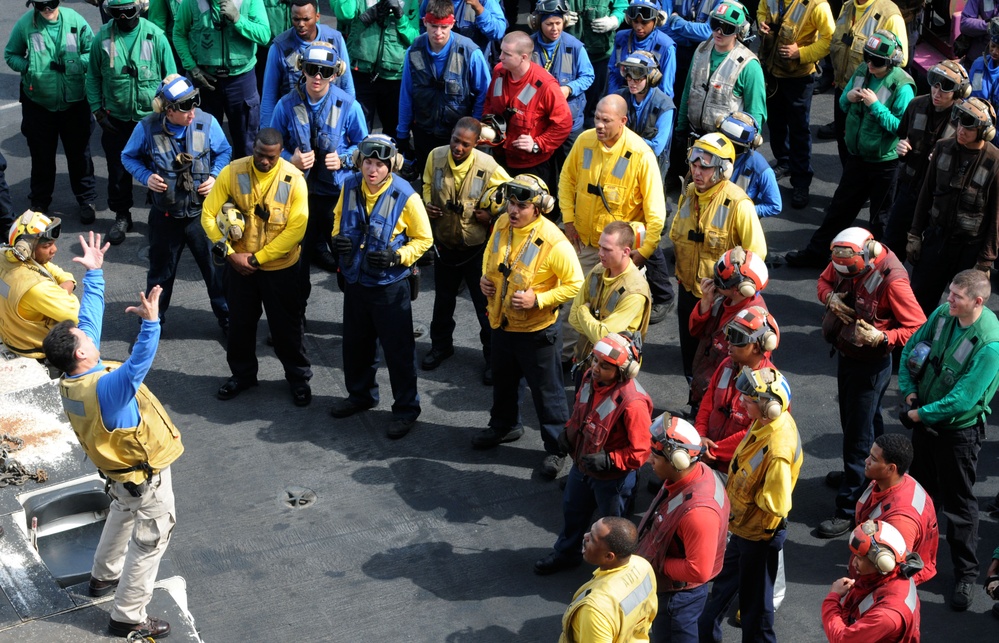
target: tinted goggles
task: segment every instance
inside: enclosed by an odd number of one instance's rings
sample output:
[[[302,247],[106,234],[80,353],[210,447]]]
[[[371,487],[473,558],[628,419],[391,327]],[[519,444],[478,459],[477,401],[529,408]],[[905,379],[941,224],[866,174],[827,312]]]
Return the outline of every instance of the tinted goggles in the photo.
[[[956,91],[959,84],[947,76],[934,71],[929,71],[927,78],[927,82],[931,87],[935,87],[944,92],[952,92]]]
[[[168,105],[168,109],[179,112],[189,112],[200,105],[200,94],[195,94],[195,95]]]
[[[712,31],[720,31],[722,35],[729,36],[734,35],[738,28],[734,25],[716,18],[709,18],[709,24]]]
[[[307,62],[302,65],[303,72],[306,77],[314,77],[317,75],[324,79],[329,79],[333,77],[335,73],[335,69],[333,67],[310,62]]]
[[[623,77],[627,79],[642,80],[646,78],[649,74],[649,69],[642,67],[628,67],[622,66],[620,69]]]
[[[725,336],[726,340],[730,345],[738,347],[746,346],[754,342],[753,338],[740,329],[729,326],[725,330]],[[739,391],[749,395],[745,391]],[[755,391],[753,391],[753,395],[755,395]]]
[[[540,0],[535,7],[534,12],[538,14],[561,14],[566,12],[567,8],[563,0]]]
[[[655,20],[658,13],[656,9],[650,6],[638,5],[632,5],[627,8],[626,15],[632,21],[638,20],[644,22],[651,22]]]
[[[122,7],[114,7],[108,8],[107,12],[111,17],[113,19],[119,19],[130,20],[139,16],[140,10],[138,3]]]
[[[396,150],[389,144],[383,141],[377,140],[364,140],[358,146],[359,153],[362,159],[375,158],[390,165],[396,154]]]
[[[888,66],[888,59],[879,56],[875,56],[865,51],[864,54],[864,62],[875,68],[882,68]]]
[[[532,202],[540,195],[536,189],[516,183],[507,183],[503,185],[503,190],[506,197],[511,200],[520,203],[525,203]]]
[[[35,10],[39,12],[49,11],[54,10],[59,6],[61,0],[47,0],[42,2],[33,0],[32,4]]]
[[[982,124],[976,116],[960,109],[955,107],[952,112],[953,120],[956,120],[959,125],[967,129],[974,129],[979,128]]]

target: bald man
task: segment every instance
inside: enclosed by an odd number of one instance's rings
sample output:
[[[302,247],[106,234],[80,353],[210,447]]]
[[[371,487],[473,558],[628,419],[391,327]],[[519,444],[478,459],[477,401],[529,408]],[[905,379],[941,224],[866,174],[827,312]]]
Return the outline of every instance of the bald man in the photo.
[[[506,140],[494,150],[497,159],[512,175],[535,174],[551,187],[555,181],[555,169],[551,158],[555,152],[569,137],[573,120],[567,101],[554,77],[542,67],[530,60],[535,46],[529,35],[521,31],[514,31],[504,36],[500,49],[500,64],[495,67],[483,109],[483,115],[499,115],[507,120]]]
[[[673,300],[665,259],[659,245],[666,217],[663,188],[655,154],[640,136],[627,128],[627,105],[623,97],[614,93],[601,99],[595,109],[594,128],[583,132],[575,142],[561,171],[558,192],[566,236],[575,248],[584,272],[588,275],[599,262],[599,243],[604,227],[612,221],[622,221],[645,226],[645,238],[637,240],[630,257],[639,268],[645,267],[652,296],[652,315],[658,305],[664,317]],[[566,326],[563,350],[563,365],[568,366],[579,334]],[[647,320],[642,326],[643,337],[648,325]]]

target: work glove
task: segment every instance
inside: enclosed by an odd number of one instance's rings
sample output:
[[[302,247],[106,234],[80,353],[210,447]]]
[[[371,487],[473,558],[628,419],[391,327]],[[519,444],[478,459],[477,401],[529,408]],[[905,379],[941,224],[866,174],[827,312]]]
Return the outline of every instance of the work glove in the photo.
[[[921,238],[918,236],[907,232],[906,256],[909,262],[914,264],[919,261],[921,250]]]
[[[579,14],[574,11],[569,11],[564,14],[563,19],[564,23],[562,28],[568,28],[573,26],[578,23],[579,19]]]
[[[416,156],[415,148],[412,137],[408,136],[404,138],[397,138],[397,150],[402,154],[405,159],[411,160],[415,160]]]
[[[842,321],[847,324],[852,323],[856,316],[854,309],[845,304],[841,293],[831,293],[827,299],[826,304],[826,308],[838,317]]]
[[[393,267],[399,264],[401,260],[399,252],[388,249],[368,252],[367,257],[368,262],[371,267],[379,269],[385,269]]]
[[[606,33],[616,30],[620,24],[620,22],[618,18],[614,16],[608,16],[594,19],[591,23],[591,30],[595,33]]]
[[[602,450],[596,453],[585,455],[581,457],[581,463],[584,468],[595,473],[600,473],[610,471],[613,466],[608,454]]]
[[[570,454],[575,450],[568,436],[567,429],[563,429],[557,438],[557,442],[559,446],[561,452],[565,454]]]
[[[856,322],[854,337],[855,342],[860,345],[875,347],[883,343],[886,339],[886,335],[863,319],[858,319]]]
[[[221,16],[227,19],[234,24],[237,23],[240,17],[239,9],[233,0],[219,0],[219,7]]]
[[[999,600],[999,575],[993,575],[986,580],[984,586],[986,593],[994,600]]]
[[[198,67],[194,67],[189,73],[192,81],[197,85],[210,91],[214,91],[217,80],[215,77],[205,72]]]
[[[379,2],[369,8],[360,15],[359,18],[363,25],[369,26],[377,20],[381,3]]]
[[[102,109],[92,112],[98,124],[103,131],[109,134],[114,134],[118,132],[118,130],[109,120],[107,111]]]
[[[332,241],[333,243],[333,251],[337,254],[349,254],[352,250],[352,242],[350,238],[341,234],[333,237]]]

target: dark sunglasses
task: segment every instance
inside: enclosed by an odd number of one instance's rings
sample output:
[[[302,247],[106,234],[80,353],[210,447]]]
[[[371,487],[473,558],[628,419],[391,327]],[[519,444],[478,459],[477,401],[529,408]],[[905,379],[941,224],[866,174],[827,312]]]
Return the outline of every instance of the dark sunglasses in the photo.
[[[738,29],[736,26],[716,18],[710,18],[709,24],[712,31],[720,31],[722,35],[729,36],[734,35]]]
[[[172,103],[167,107],[170,109],[179,112],[189,112],[196,107],[200,105],[200,95],[196,95],[189,98]]]
[[[929,72],[927,80],[928,84],[932,87],[936,87],[944,92],[952,92],[956,91],[958,87],[958,83],[948,77],[936,72]]]
[[[391,163],[395,156],[396,152],[390,145],[382,141],[376,140],[364,140],[358,145],[358,149],[361,159],[374,158],[387,163]]]
[[[43,2],[33,1],[34,9],[39,12],[54,10],[59,6],[60,2],[59,0],[47,0]]]
[[[328,79],[333,77],[335,73],[334,67],[307,62],[303,66],[303,73],[308,77],[313,77],[318,75],[323,79]]]
[[[754,342],[751,337],[740,330],[733,328],[726,328],[725,335],[726,341],[731,345],[738,347],[746,346]]]
[[[875,56],[865,52],[864,55],[864,62],[869,64],[873,67],[878,68],[882,68],[888,66],[888,59],[883,57]]]
[[[653,7],[638,5],[633,6],[629,6],[626,11],[627,16],[631,21],[640,20],[644,22],[650,22],[655,20],[657,12]]]

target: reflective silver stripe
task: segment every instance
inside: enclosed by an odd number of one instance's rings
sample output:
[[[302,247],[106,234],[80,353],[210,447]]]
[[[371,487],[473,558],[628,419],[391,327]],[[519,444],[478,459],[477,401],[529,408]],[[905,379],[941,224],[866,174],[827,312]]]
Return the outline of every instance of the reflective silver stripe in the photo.
[[[140,52],[140,60],[147,61],[153,61],[153,44],[152,40],[145,39],[141,41]]]
[[[683,204],[680,208],[678,215],[679,218],[684,219],[691,217],[691,209],[690,205],[691,197],[686,196],[683,200]],[[697,198],[695,194],[693,198]]]
[[[500,239],[501,233],[498,229],[493,236],[493,242],[491,252],[498,255],[500,248]]]
[[[994,0],[983,0],[982,7],[983,13],[982,18],[984,18],[993,12],[995,8]]]
[[[274,198],[275,202],[286,205],[290,195],[291,185],[289,182],[284,181],[280,181],[276,189]]]
[[[974,91],[981,91],[982,87],[983,73],[979,72],[972,77],[972,83]]]
[[[242,195],[250,195],[252,192],[252,185],[251,178],[249,174],[241,174],[237,174],[237,179],[239,190]]]
[[[952,356],[959,366],[964,364],[963,363],[971,353],[975,344],[966,338],[961,341],[958,347],[954,352]]]
[[[734,86],[738,78],[743,63],[745,59],[740,56],[729,55],[718,68],[712,78],[717,80],[717,82],[730,87]]]
[[[951,154],[947,153],[942,153],[939,157],[937,163],[938,169],[944,172],[950,172],[953,158]]]
[[[43,52],[46,50],[46,46],[43,35],[40,33],[33,33],[30,37],[31,42],[32,46],[32,50],[36,52]]]
[[[337,125],[339,121],[342,110],[342,104],[339,100],[335,101],[330,110],[327,120],[328,125],[335,130],[337,129]]]
[[[456,75],[460,78],[464,76],[465,58],[460,55],[454,55],[453,53],[449,56],[448,67],[448,71]],[[468,8],[467,4],[465,8]]]
[[[473,199],[477,201],[480,197],[485,188],[485,182],[481,175],[478,175],[472,179],[469,190],[469,198]]]
[[[622,180],[627,169],[630,159],[623,156],[616,161],[611,173],[613,177]]]
[[[882,515],[883,511],[882,505],[880,502],[866,519],[872,520],[876,520]]]
[[[588,382],[580,389],[579,399],[580,403],[585,404],[589,402],[590,395],[592,390],[592,385]]]
[[[444,168],[435,168],[433,175],[433,181],[432,185],[435,192],[440,193],[443,191],[443,186]]]
[[[762,463],[764,456],[764,452],[762,448],[757,451],[749,461],[749,465],[750,471],[755,471]]]
[[[927,122],[927,117],[925,113],[918,113],[913,117],[912,129],[916,130],[921,131],[925,130]]]
[[[723,229],[726,227],[726,223],[730,210],[727,204],[723,203],[717,209],[712,219],[712,226],[718,229]]]
[[[623,614],[628,615],[644,601],[649,597],[652,592],[653,586],[651,576],[647,575],[638,587],[637,587],[626,597],[620,603]]]
[[[424,71],[426,67],[425,66],[423,58],[420,52],[413,48],[410,52],[409,60],[411,67],[419,71]]]
[[[377,214],[387,221],[390,215],[395,209],[395,204],[397,201],[398,193],[393,191],[387,197],[382,199],[382,204],[376,214]],[[391,238],[391,234],[395,230],[391,230],[388,238]]]
[[[310,123],[308,109],[304,102],[293,106],[293,113],[297,121],[302,125],[309,128]]]
[[[730,367],[725,367],[723,370],[718,382],[718,389],[727,389],[729,385],[734,370]]]
[[[613,312],[620,298],[620,293],[617,289],[611,293],[606,304],[603,308],[603,312],[609,313]]]
[[[0,296],[6,299],[9,298],[10,290],[10,286],[4,281],[0,278]]]
[[[924,489],[917,483],[914,490],[912,501],[912,506],[921,516],[925,507],[927,495]]]
[[[718,475],[714,475],[715,485],[715,492],[713,498],[720,508],[724,508],[724,503],[726,496],[726,490],[724,485]]]
[[[881,284],[884,280],[883,274],[879,271],[873,271],[871,275],[866,280],[864,284],[864,289],[869,293],[873,294],[875,291]]]
[[[917,592],[914,580],[910,578],[909,581],[909,589],[905,600],[905,604],[913,614],[915,612],[917,605]]]
[[[738,186],[746,192],[749,184],[749,175],[740,174],[736,181],[735,181]]]
[[[166,154],[171,153],[173,149],[170,137],[164,134],[153,136],[154,144],[159,152]]]
[[[192,149],[191,151],[192,155],[199,156],[205,151],[207,138],[206,133],[200,130],[197,130],[192,133]]]
[[[76,54],[78,49],[78,43],[76,34],[72,32],[66,33],[65,44],[65,48],[67,53],[71,53]]]
[[[62,396],[62,404],[64,409],[68,415],[74,415],[80,417],[86,417],[85,406],[83,401],[77,400]]]
[[[573,68],[573,56],[567,51],[563,51],[561,58],[561,74],[565,75],[572,76]]]
[[[802,19],[807,8],[804,3],[798,3],[795,8],[792,12],[790,17],[790,21],[796,26],[800,23]]]
[[[869,609],[874,605],[874,597],[873,592],[867,595],[860,603],[858,607],[859,614],[862,615]]]
[[[298,59],[299,54],[296,50],[292,50],[285,59],[286,64],[293,69],[296,67]]]
[[[876,93],[878,100],[887,107],[888,103],[888,99],[892,96],[892,88],[885,85],[882,85]]]
[[[987,168],[981,165],[975,172],[972,179],[972,184],[976,187],[980,188],[984,185],[988,177],[989,172]]]
[[[198,9],[202,13],[209,11],[209,6],[207,0],[197,0]]]
[[[871,36],[876,29],[877,23],[877,19],[872,11],[872,15],[868,16],[863,25],[861,32],[863,35],[865,40]]]
[[[948,122],[945,127],[941,135],[941,139],[950,138],[954,136],[956,132],[956,128],[952,122]]]
[[[794,456],[794,462],[797,462],[802,456],[802,446],[800,437],[799,433],[797,440],[796,448]]]
[[[767,4],[768,10],[771,15],[779,15],[779,0],[767,0]]]
[[[467,22],[474,23],[476,18],[475,11],[470,5],[466,4],[465,7],[462,18]]]
[[[346,211],[354,211],[357,207],[355,190],[351,190],[348,192],[347,207]]]
[[[589,280],[589,299],[592,300],[596,299],[598,285],[601,280],[601,276],[595,273],[591,273]]]
[[[493,89],[493,96],[498,97],[502,96],[503,92],[503,81],[502,77],[498,77],[495,82]]]
[[[633,379],[634,386],[637,392],[644,395],[647,395],[647,393],[643,386],[639,383],[637,379],[635,379],[634,381]]]
[[[869,485],[867,488],[858,500],[858,504],[862,504],[866,502],[866,501],[871,495],[873,491],[873,486]]]
[[[583,156],[582,169],[586,170],[590,169],[592,163],[593,155],[593,150],[590,148],[583,148]]]
[[[933,341],[939,339],[942,333],[946,320],[944,317],[938,317],[936,326],[934,330]]]
[[[853,89],[862,89],[864,82],[864,76],[858,76],[854,78]]]
[[[525,105],[529,104],[532,99],[533,99],[537,92],[537,88],[533,85],[526,85],[521,91],[517,97],[518,101]]]
[[[530,243],[529,247],[525,250],[521,258],[521,263],[525,266],[530,266],[539,253],[539,246],[533,243]]]
[[[667,505],[665,513],[667,515],[671,514],[674,510],[682,505],[684,501],[684,494],[680,493],[670,500]]]

